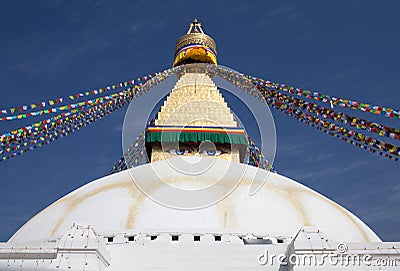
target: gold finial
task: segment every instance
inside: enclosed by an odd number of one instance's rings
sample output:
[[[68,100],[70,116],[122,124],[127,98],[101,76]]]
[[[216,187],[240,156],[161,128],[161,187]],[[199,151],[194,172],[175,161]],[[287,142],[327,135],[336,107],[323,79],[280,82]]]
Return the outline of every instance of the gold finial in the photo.
[[[196,33],[200,33],[204,34],[204,33],[201,27],[201,23],[199,23],[197,19],[196,17],[192,23],[191,23],[188,31],[187,34]]]

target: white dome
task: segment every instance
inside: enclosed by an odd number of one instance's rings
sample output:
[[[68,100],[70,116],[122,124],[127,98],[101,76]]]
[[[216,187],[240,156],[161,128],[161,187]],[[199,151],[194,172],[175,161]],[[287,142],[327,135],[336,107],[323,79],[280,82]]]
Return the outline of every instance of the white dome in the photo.
[[[27,222],[9,241],[22,242],[58,236],[66,232],[73,223],[89,225],[99,232],[123,232],[129,229],[145,232],[158,231],[181,232],[185,231],[200,232],[224,232],[258,234],[267,234],[273,236],[293,237],[304,226],[312,226],[317,228],[333,240],[347,242],[371,242],[380,241],[376,234],[354,215],[339,205],[316,192],[288,178],[275,173],[270,173],[262,188],[253,195],[249,195],[252,180],[260,182],[268,175],[267,171],[242,164],[217,159],[211,169],[199,175],[189,176],[179,173],[172,169],[167,161],[161,161],[137,167],[109,176],[98,179],[72,192],[50,205]],[[212,186],[211,193],[221,189],[221,185],[231,184],[240,180],[239,184],[227,197],[215,204],[199,210],[178,210],[163,206],[143,194],[133,181],[131,176],[144,179],[151,189],[150,196],[155,197],[168,194],[167,184],[158,185],[155,170],[164,182],[189,189],[194,189],[202,185],[215,183],[215,175],[222,175],[221,182]],[[234,170],[224,173],[228,165],[234,165]],[[243,178],[237,177],[238,170],[244,172]]]

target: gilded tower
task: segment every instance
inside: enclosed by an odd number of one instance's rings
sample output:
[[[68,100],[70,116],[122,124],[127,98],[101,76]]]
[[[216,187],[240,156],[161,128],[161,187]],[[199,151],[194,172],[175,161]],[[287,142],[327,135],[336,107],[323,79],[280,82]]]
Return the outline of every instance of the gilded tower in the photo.
[[[178,39],[175,51],[175,57],[173,66],[185,65],[177,75],[179,79],[175,85],[156,116],[154,124],[147,127],[146,134],[146,148],[151,162],[166,159],[176,155],[193,156],[216,156],[217,158],[239,162],[243,161],[247,143],[244,130],[239,126],[225,100],[212,79],[214,74],[207,72],[206,64],[217,65],[217,55],[215,41],[209,36],[205,34],[199,22],[195,19],[191,24],[187,33]]]

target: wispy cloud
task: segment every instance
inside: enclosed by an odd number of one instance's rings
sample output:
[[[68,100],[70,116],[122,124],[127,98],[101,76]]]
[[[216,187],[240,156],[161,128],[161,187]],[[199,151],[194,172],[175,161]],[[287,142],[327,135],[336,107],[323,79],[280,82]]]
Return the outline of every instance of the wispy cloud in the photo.
[[[312,157],[308,159],[307,158],[307,162],[319,162],[323,161],[328,160],[336,156],[337,154],[337,152],[327,152],[325,153],[319,154],[316,158]]]
[[[400,207],[396,206],[394,206],[391,208],[384,209],[381,205],[377,207],[373,208],[368,208],[368,210],[364,210],[361,214],[361,215],[365,220],[365,221],[370,223],[372,222],[376,222],[385,221],[393,219],[397,219],[398,215],[400,212]]]
[[[287,22],[299,19],[299,18],[303,17],[303,13],[299,6],[294,4],[281,4],[269,10],[266,14],[265,18],[274,19],[275,21],[278,17],[281,21],[285,21]]]
[[[398,184],[392,187],[391,188],[392,193],[387,197],[387,200],[394,203],[398,205],[400,202],[400,184]]]
[[[112,130],[114,132],[118,132],[119,134],[122,130],[122,125],[117,125],[113,127]]]

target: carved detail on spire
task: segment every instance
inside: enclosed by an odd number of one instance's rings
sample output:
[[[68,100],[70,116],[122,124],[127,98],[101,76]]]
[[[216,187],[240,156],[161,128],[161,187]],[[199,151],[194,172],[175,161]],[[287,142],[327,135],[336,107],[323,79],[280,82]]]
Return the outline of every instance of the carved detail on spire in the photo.
[[[209,36],[205,34],[201,26],[201,23],[198,22],[196,18],[195,18],[193,22],[190,24],[189,29],[186,34],[180,37],[176,44],[175,53],[176,54],[179,50],[188,45],[194,44],[198,44],[203,45],[208,47],[216,54],[217,54],[215,41]]]

